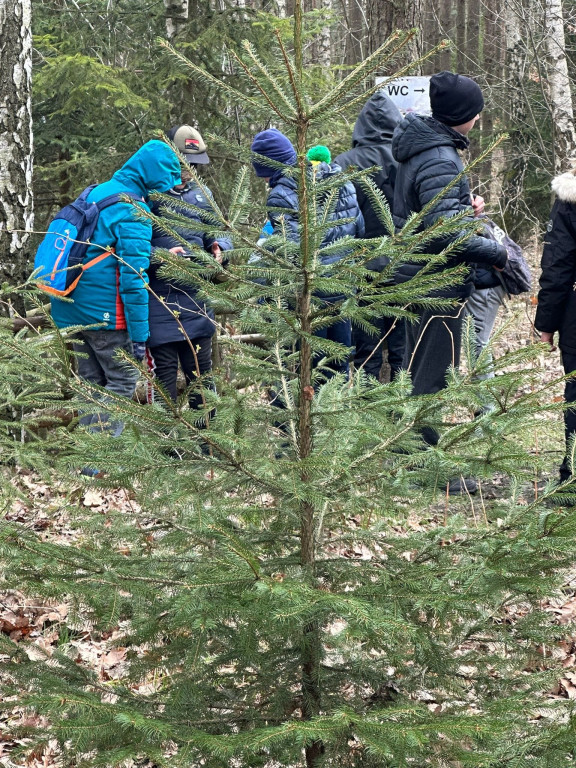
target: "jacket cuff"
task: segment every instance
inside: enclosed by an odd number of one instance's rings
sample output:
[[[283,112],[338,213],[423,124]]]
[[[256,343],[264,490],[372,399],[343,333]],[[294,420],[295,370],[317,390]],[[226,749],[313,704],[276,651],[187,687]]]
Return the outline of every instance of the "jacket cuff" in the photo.
[[[494,267],[495,266],[500,269],[503,269],[507,262],[508,258],[508,254],[506,249],[502,244],[497,243],[497,258],[494,263]]]

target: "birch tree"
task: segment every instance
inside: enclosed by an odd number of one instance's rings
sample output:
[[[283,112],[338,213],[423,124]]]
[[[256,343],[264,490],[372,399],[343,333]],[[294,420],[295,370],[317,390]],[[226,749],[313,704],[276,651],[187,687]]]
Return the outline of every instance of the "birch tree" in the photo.
[[[31,54],[32,48],[30,0],[0,0],[0,281],[16,284],[22,281],[28,271],[28,255],[26,249],[30,232],[33,227],[32,182],[32,127],[31,104]]]
[[[574,116],[567,62],[563,12],[561,0],[546,0],[546,28],[548,32],[546,40],[547,45],[549,94],[554,140],[554,172],[560,172],[568,169],[573,166],[576,152],[576,134],[574,124]]]
[[[169,40],[171,40],[178,35],[178,34],[188,21],[189,11],[189,0],[164,0],[164,4],[166,16],[166,33]]]

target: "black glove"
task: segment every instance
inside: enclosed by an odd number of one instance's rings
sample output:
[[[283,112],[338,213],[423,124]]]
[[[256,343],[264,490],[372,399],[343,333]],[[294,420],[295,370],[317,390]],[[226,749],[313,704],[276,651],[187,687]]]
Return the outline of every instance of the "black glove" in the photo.
[[[132,341],[133,354],[134,358],[139,362],[143,361],[145,357],[146,353],[146,342],[136,342]]]

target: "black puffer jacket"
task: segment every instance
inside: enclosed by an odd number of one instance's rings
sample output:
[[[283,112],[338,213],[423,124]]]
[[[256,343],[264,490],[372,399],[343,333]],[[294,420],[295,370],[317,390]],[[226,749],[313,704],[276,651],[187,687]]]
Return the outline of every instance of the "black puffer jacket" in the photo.
[[[392,155],[392,137],[395,129],[402,119],[400,112],[394,103],[383,92],[376,92],[362,108],[354,128],[352,138],[352,149],[338,156],[335,161],[344,171],[352,167],[362,170],[378,165],[381,169],[370,177],[383,193],[392,209],[397,164]],[[372,238],[389,234],[375,213],[369,200],[361,187],[355,183],[358,202],[364,218],[366,238]]]
[[[468,139],[451,128],[431,118],[409,113],[395,130],[392,146],[393,155],[399,164],[396,182],[393,208],[395,225],[398,231],[404,226],[411,213],[418,212],[448,185],[464,168],[457,151],[468,147]],[[462,263],[480,263],[501,268],[506,264],[507,255],[505,247],[480,235],[471,235],[457,253],[453,254],[441,269],[446,269]],[[451,187],[432,210],[424,218],[421,229],[429,228],[439,217],[453,216],[472,206],[468,179],[464,175],[458,183]],[[442,290],[437,295],[459,298],[467,298],[473,289],[473,272],[472,268],[462,283]],[[423,265],[415,262],[408,262],[401,266],[396,274],[396,282],[405,282],[415,276]],[[453,234],[449,237],[438,238],[427,244],[427,253],[438,254],[459,235]]]
[[[535,325],[540,332],[559,332],[559,347],[569,353],[576,354],[576,177],[571,171],[560,175],[553,180],[552,187],[557,197],[553,207],[545,238],[541,264],[542,270]]]

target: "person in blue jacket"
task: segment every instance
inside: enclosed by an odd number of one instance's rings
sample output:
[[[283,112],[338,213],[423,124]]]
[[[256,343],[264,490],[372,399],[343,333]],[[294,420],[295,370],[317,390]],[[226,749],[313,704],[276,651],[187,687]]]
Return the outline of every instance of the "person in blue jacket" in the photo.
[[[296,164],[297,154],[290,140],[277,129],[271,128],[256,134],[250,149],[256,156],[252,162],[256,175],[268,182],[269,190],[266,205],[274,234],[280,234],[284,225],[291,240],[298,241],[299,209],[297,182],[295,178],[284,175],[283,168],[274,168],[266,164],[265,158],[289,166]],[[364,237],[364,221],[359,206],[353,182],[345,182],[339,189],[338,198],[329,218],[332,226],[325,234],[321,248],[346,236]],[[343,319],[314,334],[348,347],[352,347],[351,321]],[[317,182],[328,180],[341,172],[341,168],[335,163],[321,161],[311,164],[311,170]],[[349,374],[348,360],[340,361],[332,360],[325,374],[329,378],[334,372]],[[333,251],[329,257],[323,257],[323,263],[328,264],[337,262],[350,252],[344,247],[339,251]],[[346,297],[321,295],[324,306],[337,306]]]
[[[128,366],[117,354],[120,349],[141,360],[145,353],[145,345],[149,335],[148,314],[147,271],[149,266],[152,231],[152,223],[137,214],[132,203],[119,202],[102,210],[84,260],[85,263],[102,253],[102,248],[113,247],[115,253],[86,270],[70,297],[72,301],[51,297],[51,314],[56,325],[63,329],[75,326],[87,326],[75,336],[74,349],[77,353],[78,372],[80,377],[118,395],[132,397],[138,376],[136,368]],[[136,204],[146,211],[150,210],[147,199],[152,191],[166,192],[180,182],[180,163],[175,152],[164,142],[153,140],[143,145],[108,181],[98,185],[89,193],[88,201],[98,201],[112,194],[125,193],[141,200]],[[124,427],[120,422],[110,424],[108,413],[84,415],[79,422],[92,429],[106,428],[118,436]],[[98,396],[104,403],[107,398]]]
[[[177,376],[180,363],[189,391],[188,401],[191,409],[202,406],[202,391],[191,385],[211,370],[212,339],[215,332],[214,312],[206,302],[199,298],[194,287],[183,285],[161,275],[161,264],[153,260],[150,269],[149,317],[150,327],[149,347],[156,366],[156,375],[173,401],[177,400]],[[212,237],[194,227],[202,223],[202,211],[212,211],[208,198],[212,192],[204,185],[200,186],[194,181],[190,172],[185,169],[182,173],[182,182],[174,186],[168,193],[173,200],[171,210],[190,219],[190,226],[178,226],[176,233],[190,244],[190,251],[178,247],[183,244],[177,239],[154,226],[152,248],[182,250],[184,258],[194,259],[193,250],[199,248],[212,255],[221,263],[224,258],[222,254],[233,247],[229,239]],[[167,136],[184,156],[190,166],[204,165],[210,162],[203,139],[199,132],[188,124],[171,128]],[[156,203],[152,212],[161,216],[164,203]],[[193,206],[196,210],[177,206],[179,202]]]

